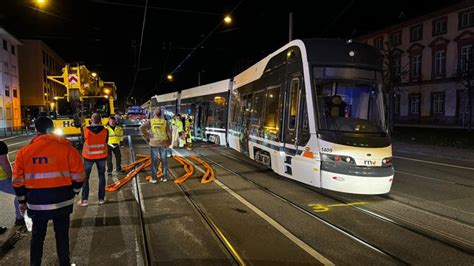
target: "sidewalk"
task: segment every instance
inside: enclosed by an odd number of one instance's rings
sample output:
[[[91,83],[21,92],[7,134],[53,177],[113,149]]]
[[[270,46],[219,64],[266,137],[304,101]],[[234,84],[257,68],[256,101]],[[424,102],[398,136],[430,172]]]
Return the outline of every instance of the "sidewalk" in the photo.
[[[143,265],[143,258],[140,251],[141,247],[141,240],[137,231],[139,226],[137,205],[134,193],[133,181],[125,185],[118,192],[106,192],[107,202],[103,205],[98,205],[97,200],[98,179],[95,165],[90,178],[90,188],[89,207],[79,207],[76,202],[80,199],[80,195],[75,197],[74,211],[71,216],[70,233],[70,242],[71,262],[80,265]],[[25,232],[9,251],[1,258],[0,265],[28,265],[29,260],[31,232]],[[44,244],[43,259],[43,265],[57,265],[57,257],[55,243],[54,228],[50,220]],[[129,163],[129,150],[125,147],[122,151],[122,160],[124,164]],[[107,184],[114,182],[113,178],[107,177]],[[124,176],[116,176],[120,179]]]

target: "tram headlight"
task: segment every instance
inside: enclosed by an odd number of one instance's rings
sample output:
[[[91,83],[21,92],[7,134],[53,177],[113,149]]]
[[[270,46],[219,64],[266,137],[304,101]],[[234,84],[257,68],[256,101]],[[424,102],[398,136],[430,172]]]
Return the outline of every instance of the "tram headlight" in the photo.
[[[392,157],[386,157],[388,158],[384,158],[382,161],[382,167],[392,167]]]
[[[322,154],[321,156],[322,160],[326,162],[341,163],[355,164],[355,160],[352,157],[339,155],[329,154]]]

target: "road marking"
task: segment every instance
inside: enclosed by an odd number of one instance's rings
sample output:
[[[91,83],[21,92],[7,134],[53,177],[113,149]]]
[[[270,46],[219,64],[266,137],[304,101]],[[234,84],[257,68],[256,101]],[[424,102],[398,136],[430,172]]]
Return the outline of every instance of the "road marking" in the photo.
[[[6,144],[9,146],[13,146],[21,143],[29,142],[32,140],[24,140],[26,141],[22,141],[10,144]]]
[[[6,138],[4,138],[0,139],[2,141],[11,139],[23,136],[27,136],[27,134],[23,134],[19,135]]]
[[[402,159],[409,160],[413,161],[426,163],[431,164],[445,166],[456,168],[458,168],[468,170],[473,170],[474,172],[474,168],[470,167],[466,167],[462,166],[448,164],[435,162],[422,160],[418,159],[416,159],[405,157],[397,156],[393,156],[393,158],[397,158]]]
[[[20,149],[18,149],[16,150],[14,150],[7,153],[10,154],[20,151],[18,150]]]
[[[244,261],[237,251],[234,247],[219,228],[212,220],[210,217],[205,217],[205,215],[202,215],[202,218],[209,223],[210,226],[215,232],[218,236],[224,243],[224,245],[228,248],[230,253],[235,257],[233,258],[239,262],[239,266],[244,266],[246,265]],[[190,197],[186,198],[186,199],[189,203],[195,207],[198,212],[202,212],[199,209],[196,204],[194,204]],[[172,170],[171,168],[167,171],[174,176],[178,176],[177,175],[173,168]],[[175,185],[180,186],[181,190],[184,191],[184,189],[181,184],[177,184]]]
[[[214,182],[227,192],[230,194],[246,206],[271,225],[277,230],[284,235],[294,243],[314,258],[325,265],[335,265],[335,264],[315,250],[307,244],[294,235],[272,218],[259,209],[255,206],[239,195],[215,178]],[[205,171],[197,165],[191,162],[196,168],[203,173],[205,173]],[[178,154],[183,157],[178,151],[174,151]]]
[[[314,212],[326,212],[330,210],[330,208],[337,207],[346,207],[360,205],[365,205],[369,203],[365,202],[352,202],[350,203],[343,203],[326,205],[322,204],[308,204],[308,206],[312,208]]]
[[[438,179],[425,176],[414,174],[406,172],[400,171],[394,171],[397,173],[406,174],[404,175],[409,175],[421,178],[437,181],[447,183],[454,184],[458,184],[458,183],[450,181]]]

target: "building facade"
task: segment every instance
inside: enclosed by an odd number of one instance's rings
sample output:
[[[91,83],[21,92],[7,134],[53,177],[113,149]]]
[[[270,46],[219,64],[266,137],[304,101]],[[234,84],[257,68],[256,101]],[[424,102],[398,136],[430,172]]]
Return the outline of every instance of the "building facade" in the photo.
[[[21,40],[23,45],[19,48],[20,74],[20,84],[23,93],[21,99],[22,108],[26,116],[33,117],[37,116],[41,112],[46,112],[54,109],[54,96],[64,96],[65,92],[65,87],[47,79],[47,75],[62,75],[62,69],[65,65],[64,60],[53,51],[50,47],[40,40]]]
[[[469,114],[473,108],[469,106],[469,95],[473,96],[468,91],[466,84],[466,77],[474,65],[473,53],[474,37],[474,1],[468,0],[441,10],[414,19],[408,20],[373,33],[359,37],[358,40],[373,45],[387,55],[387,50],[391,50],[391,63],[399,74],[400,82],[397,87],[394,103],[395,123],[399,125],[409,125],[442,126],[465,128],[469,125]]]
[[[0,129],[18,127],[22,127],[20,97],[20,90],[18,62],[18,47],[22,44],[15,37],[2,28],[0,28],[0,108]]]

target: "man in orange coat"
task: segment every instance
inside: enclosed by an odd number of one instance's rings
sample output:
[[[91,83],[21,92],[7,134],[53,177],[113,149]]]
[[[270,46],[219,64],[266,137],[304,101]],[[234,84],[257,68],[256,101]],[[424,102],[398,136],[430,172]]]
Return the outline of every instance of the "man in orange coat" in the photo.
[[[105,193],[106,180],[105,179],[105,168],[108,155],[108,149],[107,145],[108,141],[108,131],[102,124],[102,116],[98,113],[94,113],[91,117],[91,125],[85,128],[84,129],[84,143],[82,152],[82,156],[84,157],[85,172],[86,178],[82,190],[82,198],[78,203],[79,206],[88,206],[89,186],[89,178],[93,165],[96,164],[98,172],[99,179],[98,200],[98,204],[103,204],[106,202]]]
[[[70,215],[73,210],[74,196],[79,193],[84,177],[83,173],[84,168],[80,153],[65,139],[52,135],[53,124],[52,120],[46,117],[41,117],[35,120],[37,135],[32,141],[18,152],[14,166],[12,182],[19,201],[19,208],[22,215],[28,208],[28,214],[33,220],[32,236],[30,250],[30,265],[41,265],[44,238],[46,234],[48,221],[53,220],[56,239],[56,244],[60,265],[70,265],[69,250],[69,233]]]

